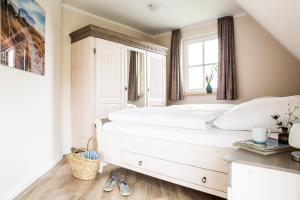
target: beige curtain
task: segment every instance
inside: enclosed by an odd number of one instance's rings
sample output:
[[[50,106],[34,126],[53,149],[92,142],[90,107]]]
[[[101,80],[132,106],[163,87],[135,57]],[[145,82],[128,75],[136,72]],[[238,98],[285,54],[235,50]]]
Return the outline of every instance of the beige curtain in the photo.
[[[219,51],[219,64],[218,77],[218,81],[217,100],[237,100],[237,91],[236,72],[235,49],[234,25],[234,20],[232,16],[223,17],[218,19],[218,29]]]
[[[182,82],[180,65],[181,37],[181,33],[180,29],[178,29],[172,31],[171,48],[170,69],[169,98],[172,101],[182,100],[183,99],[183,95]]]
[[[138,68],[137,70],[138,64],[138,52],[132,51],[130,53],[130,59],[129,72],[128,89],[128,100],[133,101],[139,100],[138,99]]]

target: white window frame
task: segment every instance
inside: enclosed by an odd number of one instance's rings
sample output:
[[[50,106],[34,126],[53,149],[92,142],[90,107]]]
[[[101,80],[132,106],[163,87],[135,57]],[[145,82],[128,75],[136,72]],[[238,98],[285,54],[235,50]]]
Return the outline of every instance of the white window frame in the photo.
[[[213,33],[213,34],[199,36],[191,38],[183,39],[182,42],[183,49],[182,47],[183,63],[183,75],[184,93],[185,95],[200,94],[206,94],[206,89],[205,87],[201,89],[189,89],[188,86],[188,68],[194,66],[188,66],[188,47],[189,45],[194,43],[203,42],[211,40],[216,39],[218,38],[217,33]],[[205,80],[205,66],[210,65],[219,64],[217,63],[207,63],[209,64],[195,65],[194,67],[202,66],[204,67],[204,71],[203,76],[204,86],[206,85]],[[203,63],[205,63],[204,53],[205,51],[205,46],[204,44],[202,48],[203,54]],[[216,92],[216,88],[214,88],[213,91],[214,94]]]

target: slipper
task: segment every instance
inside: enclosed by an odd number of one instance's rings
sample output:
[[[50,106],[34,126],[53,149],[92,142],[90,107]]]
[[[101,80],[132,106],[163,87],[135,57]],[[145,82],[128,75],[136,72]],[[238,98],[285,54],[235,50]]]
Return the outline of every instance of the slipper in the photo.
[[[125,178],[121,178],[121,180],[119,182],[119,186],[120,194],[123,196],[128,196],[132,193],[131,192],[130,188]]]
[[[103,189],[104,191],[108,192],[112,191],[115,187],[117,182],[117,178],[116,176],[112,176],[106,183]]]

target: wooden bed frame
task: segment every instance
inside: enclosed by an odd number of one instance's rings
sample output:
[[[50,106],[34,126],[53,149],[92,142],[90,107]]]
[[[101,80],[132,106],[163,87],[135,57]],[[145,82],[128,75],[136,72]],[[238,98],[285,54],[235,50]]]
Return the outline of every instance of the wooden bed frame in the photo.
[[[201,191],[225,198],[227,198],[228,164],[222,158],[235,150],[231,148],[221,148],[177,142],[166,140],[143,137],[107,132],[102,129],[103,125],[108,120],[100,120],[96,120],[96,128],[98,144],[98,151],[102,154],[103,161],[100,166],[99,172],[101,173],[105,165],[112,164],[141,173],[160,179],[183,186]]]

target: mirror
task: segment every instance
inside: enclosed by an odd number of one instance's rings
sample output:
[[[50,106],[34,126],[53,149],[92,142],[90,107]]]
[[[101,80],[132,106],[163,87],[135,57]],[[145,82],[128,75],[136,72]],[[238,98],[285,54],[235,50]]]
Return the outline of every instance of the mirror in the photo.
[[[145,107],[146,105],[146,97],[145,93],[146,89],[145,88],[146,84],[145,79],[146,81],[145,74],[146,67],[145,60],[145,53],[143,52],[132,50],[127,50],[127,99],[127,108]]]

